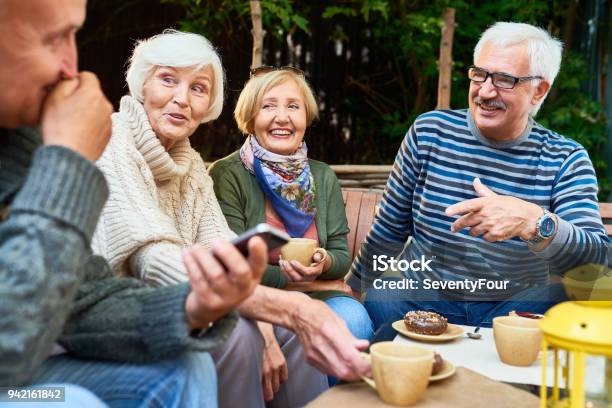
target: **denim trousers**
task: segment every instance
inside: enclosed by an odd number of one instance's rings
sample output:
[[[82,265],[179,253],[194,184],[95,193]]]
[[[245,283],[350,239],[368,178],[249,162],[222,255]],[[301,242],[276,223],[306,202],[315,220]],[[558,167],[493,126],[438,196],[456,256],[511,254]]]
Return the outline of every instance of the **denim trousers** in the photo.
[[[338,316],[344,320],[353,336],[359,339],[364,339],[371,340],[374,332],[374,327],[366,308],[358,301],[353,298],[345,296],[335,296],[337,297],[328,298],[325,302],[334,312]]]
[[[374,335],[374,327],[366,309],[360,302],[351,297],[343,296],[328,298],[325,302],[334,312],[338,316],[343,319],[353,336],[360,339],[366,339],[371,341]],[[328,375],[328,382],[330,387],[338,384],[338,379]]]
[[[177,357],[146,364],[127,363],[93,360],[82,360],[64,354],[51,357],[45,362],[35,378],[33,384],[41,385],[54,383],[59,386],[66,386],[66,401],[63,405],[59,403],[49,403],[48,407],[99,407],[108,406],[114,408],[157,407],[162,408],[195,407],[217,407],[217,383],[215,367],[211,357],[208,353],[185,353]],[[27,406],[19,402],[16,408]],[[44,406],[37,402],[37,406]]]
[[[447,318],[449,323],[472,326],[491,327],[493,318],[505,315],[514,310],[543,314],[551,307],[560,302],[568,300],[560,284],[536,287],[518,293],[505,301],[460,301],[438,300],[398,300],[395,295],[384,289],[376,290],[370,287],[365,298],[364,305],[372,320],[375,328],[377,341],[388,340],[394,333],[389,327],[395,321],[403,318],[408,311],[415,310],[423,310],[436,312]],[[397,280],[397,278],[387,278],[384,280]],[[381,335],[384,331],[387,335]]]

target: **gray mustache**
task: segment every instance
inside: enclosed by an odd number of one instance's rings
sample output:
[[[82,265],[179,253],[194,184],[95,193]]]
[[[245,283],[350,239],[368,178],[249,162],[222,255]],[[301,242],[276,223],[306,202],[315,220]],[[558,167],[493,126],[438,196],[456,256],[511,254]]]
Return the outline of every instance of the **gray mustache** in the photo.
[[[498,108],[506,110],[506,106],[502,101],[493,99],[494,100],[483,100],[480,96],[476,96],[473,100],[475,104],[483,105],[487,107],[496,108]]]

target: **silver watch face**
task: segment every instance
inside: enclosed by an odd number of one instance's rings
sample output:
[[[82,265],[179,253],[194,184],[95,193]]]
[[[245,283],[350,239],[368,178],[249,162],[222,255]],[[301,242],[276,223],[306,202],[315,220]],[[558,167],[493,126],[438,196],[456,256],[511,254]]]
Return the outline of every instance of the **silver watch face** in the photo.
[[[539,223],[539,232],[542,237],[547,238],[551,237],[555,229],[555,223],[553,217],[548,214],[543,217],[542,218]]]

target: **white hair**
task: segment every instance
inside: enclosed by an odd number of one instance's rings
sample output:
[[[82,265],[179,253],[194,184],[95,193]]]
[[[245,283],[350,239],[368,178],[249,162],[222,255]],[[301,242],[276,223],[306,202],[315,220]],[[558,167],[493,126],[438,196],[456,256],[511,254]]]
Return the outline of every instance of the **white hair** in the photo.
[[[135,98],[143,104],[143,86],[153,73],[155,69],[161,66],[177,68],[186,67],[193,67],[198,70],[208,66],[212,68],[214,78],[208,110],[201,123],[207,122],[218,118],[222,110],[224,90],[224,73],[219,56],[209,41],[203,36],[197,34],[168,29],[162,33],[138,42],[131,57],[128,69],[126,73],[126,79],[130,93]]]
[[[509,22],[497,22],[486,30],[481,36],[474,50],[474,62],[478,59],[485,43],[490,43],[502,47],[525,44],[529,58],[530,76],[541,76],[549,83],[551,87],[559,71],[561,63],[563,45],[561,41],[551,35],[545,30],[529,24]],[[545,95],[528,113],[533,117],[536,115],[547,95]],[[538,84],[537,80],[533,80],[532,87]]]

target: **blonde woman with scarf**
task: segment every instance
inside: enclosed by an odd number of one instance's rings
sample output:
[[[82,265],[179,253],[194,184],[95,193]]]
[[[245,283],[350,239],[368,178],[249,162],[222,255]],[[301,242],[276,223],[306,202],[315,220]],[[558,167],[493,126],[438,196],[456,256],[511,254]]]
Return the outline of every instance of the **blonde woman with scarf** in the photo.
[[[350,265],[347,237],[349,231],[340,187],[335,175],[327,164],[308,158],[306,143],[303,139],[307,128],[318,115],[316,100],[301,71],[290,67],[279,68],[261,67],[254,71],[240,94],[234,114],[238,126],[247,136],[243,146],[237,151],[213,164],[209,170],[214,182],[215,192],[230,228],[238,234],[261,222],[265,222],[287,232],[291,237],[310,238],[318,241],[318,246],[326,249],[328,256],[313,265],[302,265],[296,261],[286,262],[273,253],[261,283],[273,287],[304,292],[324,301],[344,321],[355,337],[369,340],[373,334],[372,323],[363,305],[347,294],[351,293],[342,280]],[[259,323],[266,342],[275,342],[271,326]],[[276,356],[264,355],[264,365],[276,361],[282,372],[282,365]]]

